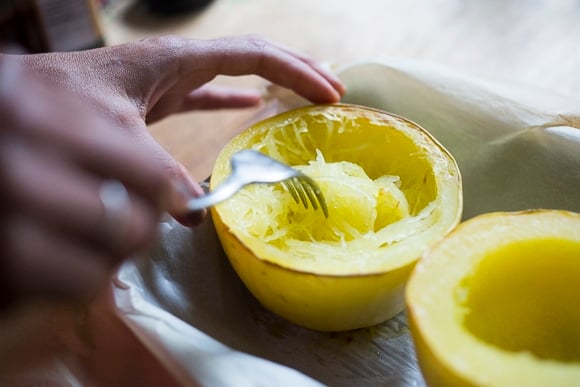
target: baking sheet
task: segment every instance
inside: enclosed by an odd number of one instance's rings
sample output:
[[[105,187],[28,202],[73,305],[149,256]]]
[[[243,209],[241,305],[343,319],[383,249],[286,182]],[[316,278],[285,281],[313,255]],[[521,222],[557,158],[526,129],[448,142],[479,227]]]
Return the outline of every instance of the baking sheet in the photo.
[[[171,220],[163,224],[163,237],[160,244],[152,251],[150,256],[137,259],[126,265],[120,273],[119,279],[134,286],[138,284],[143,287],[143,293],[132,297],[143,297],[143,301],[157,306],[179,319],[233,349],[291,367],[325,384],[336,386],[366,386],[377,385],[400,386],[421,386],[423,382],[415,360],[412,343],[407,327],[406,318],[403,313],[385,323],[375,327],[340,333],[320,333],[298,327],[274,315],[262,307],[246,289],[231,267],[220,246],[210,218],[199,227],[193,230],[185,228]],[[250,385],[280,385],[297,385],[287,380],[282,369],[276,371],[281,374],[266,380],[257,371],[251,369],[260,379],[249,380]],[[200,344],[192,342],[199,339],[192,335],[183,339],[192,341],[191,346]],[[236,382],[230,385],[240,385],[238,380],[232,377]],[[205,385],[215,385],[213,379]],[[160,321],[169,316],[159,316]],[[201,349],[200,357],[206,355]]]

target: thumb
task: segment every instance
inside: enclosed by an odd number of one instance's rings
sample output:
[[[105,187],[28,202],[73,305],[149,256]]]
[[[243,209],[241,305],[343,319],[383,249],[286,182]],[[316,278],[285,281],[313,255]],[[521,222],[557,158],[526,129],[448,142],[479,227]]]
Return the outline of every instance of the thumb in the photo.
[[[173,159],[175,163],[173,170],[173,190],[168,208],[168,212],[181,224],[188,227],[193,227],[199,225],[204,219],[207,213],[207,210],[192,211],[186,210],[187,200],[193,197],[199,197],[205,194],[202,186],[193,180],[185,167]]]
[[[207,210],[193,211],[188,211],[186,208],[187,201],[193,197],[205,196],[205,192],[199,183],[196,182],[190,174],[185,166],[180,163],[170,154],[153,138],[149,132],[146,132],[138,137],[142,145],[146,148],[149,154],[157,160],[167,172],[170,177],[171,181],[170,191],[165,202],[165,210],[181,224],[188,227],[193,227],[198,225],[204,220]]]

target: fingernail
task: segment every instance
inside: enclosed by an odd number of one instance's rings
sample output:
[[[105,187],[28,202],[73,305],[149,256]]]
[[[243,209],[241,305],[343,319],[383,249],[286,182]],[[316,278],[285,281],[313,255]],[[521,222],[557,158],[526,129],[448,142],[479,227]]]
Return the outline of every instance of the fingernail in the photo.
[[[207,210],[200,210],[198,211],[192,211],[187,213],[183,215],[175,216],[175,220],[184,226],[189,227],[194,227],[200,225],[204,220],[207,214]]]
[[[341,100],[342,96],[342,95],[339,91],[335,89],[334,91],[335,95],[335,101],[338,102]]]
[[[338,87],[339,87],[338,91],[341,96],[343,96],[346,92],[347,91],[346,87],[343,83],[339,81]]]
[[[202,186],[203,183],[197,183],[188,179],[173,180],[173,185],[176,198],[173,203],[170,212],[177,222],[187,227],[193,227],[202,223],[207,215],[207,210],[203,209],[204,210],[193,211],[187,210],[187,202],[193,197],[199,197],[207,194]]]

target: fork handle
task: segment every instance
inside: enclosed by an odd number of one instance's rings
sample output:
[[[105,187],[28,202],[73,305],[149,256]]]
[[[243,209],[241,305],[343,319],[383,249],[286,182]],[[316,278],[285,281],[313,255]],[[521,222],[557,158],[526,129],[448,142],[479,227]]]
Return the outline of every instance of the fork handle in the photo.
[[[241,182],[237,179],[232,178],[230,174],[216,189],[203,196],[189,199],[186,205],[187,211],[196,211],[207,208],[228,199],[246,185],[245,183]]]

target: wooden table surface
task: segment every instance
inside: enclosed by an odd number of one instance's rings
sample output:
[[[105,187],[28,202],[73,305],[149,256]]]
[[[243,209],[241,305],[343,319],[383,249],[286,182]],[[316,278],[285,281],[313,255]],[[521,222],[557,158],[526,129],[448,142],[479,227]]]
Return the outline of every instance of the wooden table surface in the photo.
[[[395,56],[436,63],[473,77],[511,84],[525,84],[561,94],[580,101],[580,0],[294,0],[216,0],[200,13],[165,19],[153,17],[135,0],[119,0],[103,12],[103,25],[107,41],[110,45],[156,35],[175,34],[198,39],[256,33],[304,52],[320,61],[339,65],[385,56]],[[188,113],[172,117],[152,126],[151,130],[156,139],[190,170],[198,181],[207,177],[218,151],[256,111],[251,109]],[[261,87],[266,83],[255,76],[234,78],[218,78],[216,82],[243,87]]]

